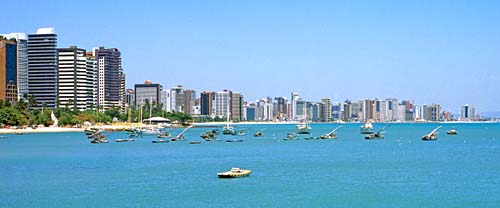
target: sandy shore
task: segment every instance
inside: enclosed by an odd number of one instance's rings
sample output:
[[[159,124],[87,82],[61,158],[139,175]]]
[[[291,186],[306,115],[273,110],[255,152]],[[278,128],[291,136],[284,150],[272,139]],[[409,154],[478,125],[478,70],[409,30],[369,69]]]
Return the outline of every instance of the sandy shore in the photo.
[[[27,133],[49,133],[68,132],[82,132],[85,130],[81,128],[74,128],[54,127],[43,127],[45,128],[41,128],[31,129],[32,128],[24,129],[0,129],[0,134],[4,134]]]

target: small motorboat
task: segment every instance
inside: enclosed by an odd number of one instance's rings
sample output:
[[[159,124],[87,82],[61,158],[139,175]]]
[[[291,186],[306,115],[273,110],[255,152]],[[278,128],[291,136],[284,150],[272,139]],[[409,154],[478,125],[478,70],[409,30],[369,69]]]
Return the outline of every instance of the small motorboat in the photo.
[[[168,140],[158,139],[160,140],[153,140],[152,143],[167,143],[170,141]]]
[[[157,136],[157,138],[167,138],[171,137],[171,134],[167,131],[165,132],[160,132]]]
[[[437,140],[437,136],[438,132],[437,132],[440,127],[441,129],[441,126],[438,126],[438,127],[434,129],[428,134],[423,136],[422,139],[424,141],[433,141]]]
[[[190,144],[201,144],[201,141],[192,141],[190,142],[188,143]]]
[[[233,139],[229,140],[226,140],[226,142],[242,142],[245,140],[241,139]]]
[[[115,142],[133,142],[136,140],[132,139],[116,139]]]
[[[287,141],[292,140],[296,140],[297,136],[297,134],[293,133],[288,133],[287,135],[283,140]]]
[[[238,168],[233,167],[230,171],[225,172],[221,172],[217,173],[217,176],[220,178],[233,178],[244,177],[248,176],[253,172],[250,170],[246,170]]]
[[[458,133],[458,132],[454,126],[453,128],[448,131],[447,132],[448,135],[457,135]]]
[[[238,133],[238,135],[243,136],[247,134],[245,131],[246,130],[240,130]]]

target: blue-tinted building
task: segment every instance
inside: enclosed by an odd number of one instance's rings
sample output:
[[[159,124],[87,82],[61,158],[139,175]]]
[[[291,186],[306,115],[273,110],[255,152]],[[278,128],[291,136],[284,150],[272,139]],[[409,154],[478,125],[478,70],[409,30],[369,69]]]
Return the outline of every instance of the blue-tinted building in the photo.
[[[0,40],[0,100],[17,101],[17,43],[14,41]]]
[[[246,117],[247,121],[255,121],[256,109],[256,107],[254,106],[247,106],[246,109]]]

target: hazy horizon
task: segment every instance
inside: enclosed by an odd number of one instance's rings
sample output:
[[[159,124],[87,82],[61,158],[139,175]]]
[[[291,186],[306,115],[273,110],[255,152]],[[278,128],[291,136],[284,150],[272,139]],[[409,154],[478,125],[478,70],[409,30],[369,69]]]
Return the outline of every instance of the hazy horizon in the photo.
[[[77,46],[88,50],[95,46],[116,47],[122,51],[123,67],[126,74],[127,88],[132,88],[134,84],[150,80],[167,88],[180,84],[196,91],[229,89],[243,93],[246,100],[251,101],[264,97],[289,96],[292,91],[297,92],[307,100],[318,101],[324,96],[338,102],[370,98],[386,98],[411,99],[417,104],[441,103],[444,109],[459,114],[461,105],[468,104],[474,105],[478,112],[498,111],[500,70],[500,1],[441,1],[437,2],[407,1],[340,1],[322,1],[310,2],[288,1],[255,1],[247,2],[213,1],[149,2],[144,0],[140,3],[87,1],[83,3],[60,1],[43,2],[15,1],[5,5],[0,15],[1,33],[21,32],[34,34],[39,27],[54,27],[58,35],[58,47]]]

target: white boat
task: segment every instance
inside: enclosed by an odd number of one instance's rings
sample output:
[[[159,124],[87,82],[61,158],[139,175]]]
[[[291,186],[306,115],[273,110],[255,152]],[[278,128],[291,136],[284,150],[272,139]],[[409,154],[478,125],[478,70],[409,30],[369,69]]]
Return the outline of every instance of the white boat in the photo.
[[[229,107],[230,109],[229,104],[231,102],[228,102],[227,111],[227,121],[226,125],[223,129],[223,134],[226,135],[236,135],[236,132],[233,127],[229,125],[230,119],[230,114]]]
[[[298,135],[299,134],[310,134],[311,128],[311,127],[307,119],[307,117],[305,107],[305,103],[303,109],[303,118],[300,122],[300,123],[296,125]]]
[[[248,176],[253,172],[250,170],[246,170],[238,168],[234,168],[234,166],[230,171],[217,173],[217,176],[220,178],[231,178],[244,177]]]
[[[361,134],[372,134],[374,133],[373,126],[373,125],[369,120],[360,127],[361,129]]]

